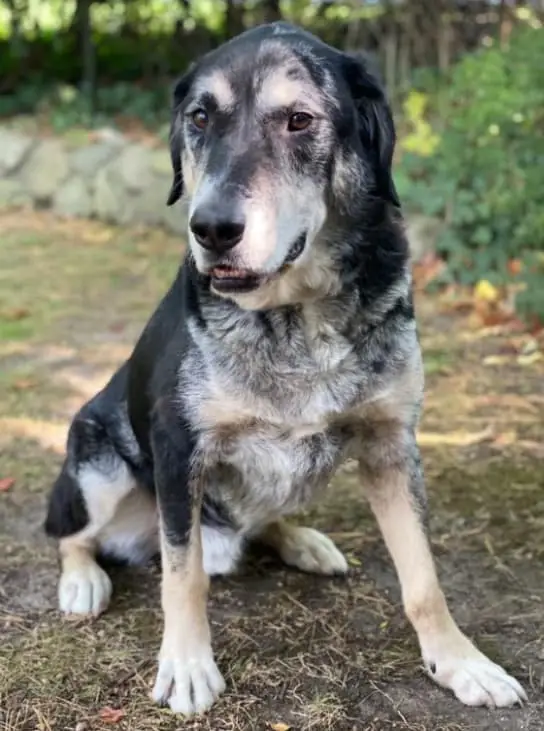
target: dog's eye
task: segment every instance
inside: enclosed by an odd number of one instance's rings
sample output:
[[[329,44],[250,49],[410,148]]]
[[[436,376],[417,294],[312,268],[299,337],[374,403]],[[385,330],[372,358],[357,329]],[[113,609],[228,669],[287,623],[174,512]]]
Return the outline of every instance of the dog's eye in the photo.
[[[306,113],[299,112],[291,115],[288,122],[288,130],[291,132],[301,131],[307,129],[313,121],[313,117]]]
[[[198,129],[203,130],[205,129],[209,121],[208,113],[203,109],[199,108],[192,112],[191,117],[193,123]]]

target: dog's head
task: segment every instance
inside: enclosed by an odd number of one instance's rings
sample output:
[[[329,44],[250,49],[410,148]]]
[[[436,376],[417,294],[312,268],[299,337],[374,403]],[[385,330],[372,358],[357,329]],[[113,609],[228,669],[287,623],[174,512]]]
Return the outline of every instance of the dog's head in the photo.
[[[370,199],[399,205],[391,174],[395,134],[391,114],[383,92],[364,59],[336,51],[308,33],[282,22],[251,29],[201,59],[175,86],[170,148],[175,176],[168,203],[173,205],[186,190],[189,196],[189,237],[191,250],[199,272],[209,275],[213,291],[236,300],[242,307],[259,308],[295,302],[311,292],[334,287],[326,241],[333,220],[336,236],[342,226],[353,225]]]

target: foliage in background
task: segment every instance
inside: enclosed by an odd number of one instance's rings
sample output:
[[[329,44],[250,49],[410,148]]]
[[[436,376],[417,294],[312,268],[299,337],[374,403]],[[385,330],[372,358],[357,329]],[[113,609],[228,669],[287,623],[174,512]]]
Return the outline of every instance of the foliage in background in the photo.
[[[412,93],[405,104],[410,131],[405,139],[399,178],[399,189],[407,208],[441,218],[445,223],[438,241],[438,253],[446,258],[448,265],[443,276],[448,281],[472,285],[484,277],[497,286],[517,279],[525,284],[517,298],[518,307],[544,317],[544,84],[541,79],[544,66],[544,29],[528,27],[517,32],[505,50],[495,43],[491,47],[466,56],[453,69],[450,77],[431,98]],[[425,106],[428,101],[434,114],[434,128],[429,126]]]

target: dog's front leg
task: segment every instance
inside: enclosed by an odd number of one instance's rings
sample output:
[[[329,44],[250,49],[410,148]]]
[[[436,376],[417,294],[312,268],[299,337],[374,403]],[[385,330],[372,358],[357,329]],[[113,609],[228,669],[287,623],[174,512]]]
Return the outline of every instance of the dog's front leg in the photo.
[[[451,615],[439,583],[427,536],[424,516],[426,505],[422,468],[413,431],[396,424],[387,429],[382,423],[376,433],[382,433],[365,446],[365,455],[360,461],[369,499],[399,577],[405,611],[417,634],[426,670],[430,677],[441,686],[451,689],[462,703],[473,706],[504,707],[515,705],[528,698],[518,682],[480,652],[458,627]]]
[[[188,715],[207,711],[226,686],[214,660],[206,606],[209,581],[203,569],[200,527],[200,485],[197,473],[198,467],[194,465],[195,445],[194,437],[180,421],[178,415],[167,406],[157,409],[152,428],[152,444],[160,519],[162,574],[162,604],[164,615],[164,632],[159,658],[159,667],[152,695],[157,702],[167,702],[172,710]]]

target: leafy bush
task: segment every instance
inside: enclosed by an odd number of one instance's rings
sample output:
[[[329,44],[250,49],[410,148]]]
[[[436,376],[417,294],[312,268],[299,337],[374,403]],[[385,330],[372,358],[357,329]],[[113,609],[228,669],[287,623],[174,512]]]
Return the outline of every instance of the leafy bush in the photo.
[[[446,224],[438,242],[438,252],[448,260],[447,277],[451,280],[471,285],[484,276],[499,286],[518,276],[527,286],[519,298],[519,306],[544,317],[544,85],[541,78],[544,65],[544,29],[527,27],[518,31],[506,50],[495,45],[464,57],[454,68],[446,84],[428,99],[413,94],[405,101],[405,115],[409,133],[404,142],[398,186],[407,208],[442,218]],[[430,103],[434,129],[425,125],[428,114],[421,99]]]

